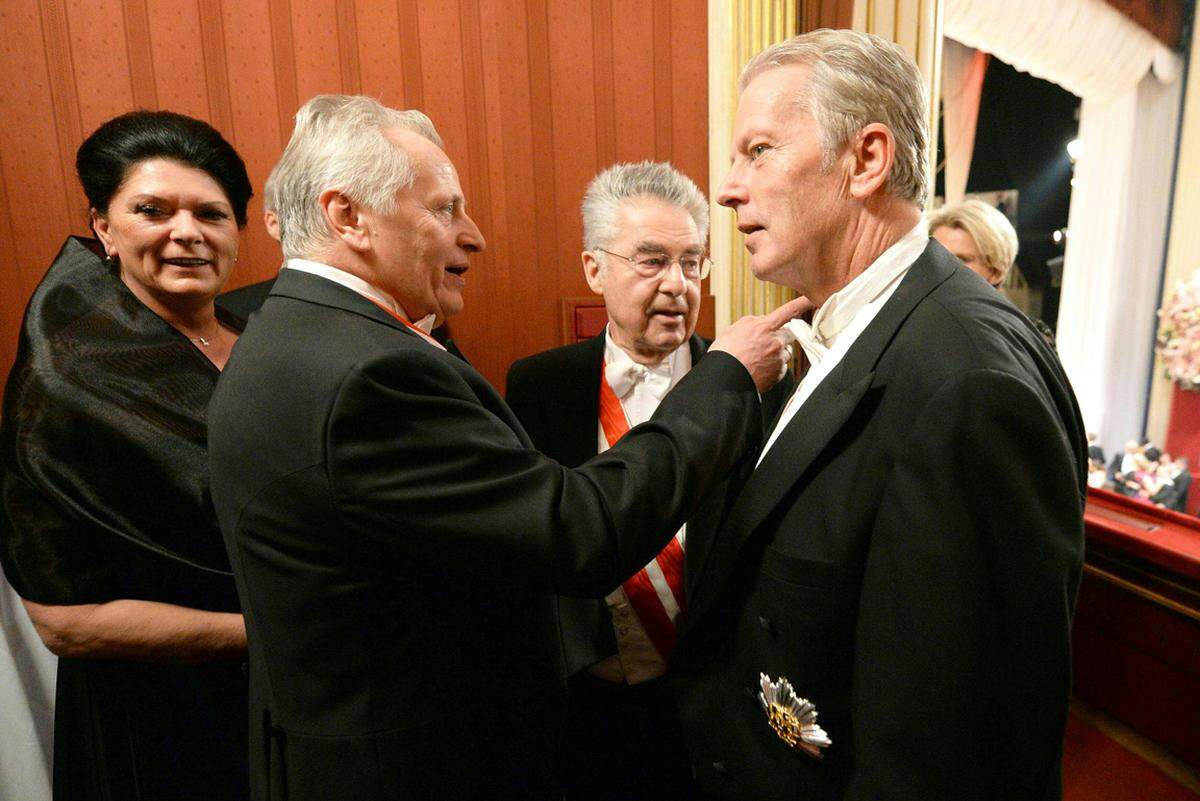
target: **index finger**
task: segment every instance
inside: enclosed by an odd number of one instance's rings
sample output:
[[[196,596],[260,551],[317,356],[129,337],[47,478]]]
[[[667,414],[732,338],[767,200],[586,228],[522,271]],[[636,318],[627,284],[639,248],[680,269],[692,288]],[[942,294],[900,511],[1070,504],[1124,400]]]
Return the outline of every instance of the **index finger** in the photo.
[[[771,329],[777,329],[789,321],[814,308],[813,304],[805,297],[801,296],[791,300],[763,316],[763,318]]]

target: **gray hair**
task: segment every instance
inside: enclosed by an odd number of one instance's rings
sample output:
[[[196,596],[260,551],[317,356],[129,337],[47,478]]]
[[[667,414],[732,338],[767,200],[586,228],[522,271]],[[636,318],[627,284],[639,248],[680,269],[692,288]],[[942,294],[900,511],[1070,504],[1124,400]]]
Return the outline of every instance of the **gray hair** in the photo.
[[[586,190],[582,203],[584,249],[592,251],[608,246],[619,234],[617,219],[621,204],[626,200],[642,197],[656,198],[685,210],[694,220],[703,245],[708,239],[709,213],[707,200],[692,180],[666,162],[652,162],[648,160],[634,163],[620,163],[607,168],[593,179]]]
[[[927,100],[923,80],[916,64],[900,46],[871,34],[847,30],[819,29],[790,39],[759,52],[744,68],[738,82],[742,91],[756,76],[772,68],[788,65],[810,66],[812,73],[803,95],[796,101],[817,123],[822,142],[824,169],[832,167],[838,152],[865,126],[874,122],[885,124],[895,137],[896,154],[886,187],[890,194],[924,208],[928,189],[928,141]]]
[[[264,211],[278,211],[277,202],[277,176],[278,164],[270,172],[263,185],[262,195]]]
[[[318,201],[320,194],[333,188],[364,207],[385,214],[394,212],[397,193],[413,184],[416,174],[414,159],[387,137],[387,132],[397,128],[417,133],[440,147],[443,143],[429,118],[418,110],[401,111],[387,107],[367,96],[317,95],[298,110],[293,134],[280,160],[271,173],[272,188],[265,202],[273,204],[280,226],[282,251],[286,259],[316,256],[332,235]]]

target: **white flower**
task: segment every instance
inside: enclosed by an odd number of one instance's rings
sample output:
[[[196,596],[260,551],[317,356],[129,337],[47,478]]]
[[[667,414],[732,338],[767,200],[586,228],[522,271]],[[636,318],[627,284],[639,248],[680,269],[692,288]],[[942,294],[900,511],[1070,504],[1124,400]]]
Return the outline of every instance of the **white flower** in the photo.
[[[817,713],[816,706],[806,699],[797,696],[788,680],[782,677],[775,683],[765,674],[760,673],[760,683],[761,691],[758,695],[760,703],[767,714],[769,723],[778,736],[794,749],[800,750],[819,760],[823,755],[821,749],[831,745],[831,740],[823,729],[816,723]]]

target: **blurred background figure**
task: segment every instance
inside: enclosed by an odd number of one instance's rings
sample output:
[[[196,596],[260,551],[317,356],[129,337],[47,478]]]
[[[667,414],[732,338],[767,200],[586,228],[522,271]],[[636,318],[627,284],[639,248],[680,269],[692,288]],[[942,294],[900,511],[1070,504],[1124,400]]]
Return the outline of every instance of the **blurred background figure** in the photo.
[[[961,203],[943,206],[929,216],[929,234],[992,286],[999,287],[1005,280],[1015,261],[1018,250],[1018,239],[1012,224],[1001,211],[981,201],[972,199]]]

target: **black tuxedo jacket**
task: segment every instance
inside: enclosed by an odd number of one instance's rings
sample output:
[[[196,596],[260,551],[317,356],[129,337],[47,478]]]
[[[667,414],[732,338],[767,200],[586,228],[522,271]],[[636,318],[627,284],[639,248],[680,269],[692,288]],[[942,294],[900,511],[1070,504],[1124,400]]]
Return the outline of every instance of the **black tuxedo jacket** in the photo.
[[[506,381],[506,399],[539,451],[568,467],[574,467],[597,455],[600,377],[605,353],[606,333],[581,342],[556,348],[516,361],[510,369]],[[564,597],[559,599],[559,612],[567,670],[571,675],[618,652],[608,604],[602,599]],[[795,386],[790,372],[762,397],[763,428],[769,425]],[[693,334],[687,343],[694,367],[707,351],[710,341]],[[724,494],[718,489],[716,503],[707,498],[697,514],[720,513]]]
[[[672,667],[680,712],[699,781],[707,797],[766,801],[783,798],[934,801],[1059,799],[1061,792],[1061,752],[1070,683],[1069,634],[1083,551],[1082,509],[1086,474],[1085,439],[1077,405],[1057,358],[1024,314],[932,241],[885,306],[796,415],[746,482],[719,525],[689,527],[687,562],[689,611]],[[757,697],[760,673],[789,679],[797,694],[813,701],[832,744],[819,761],[792,750],[771,730]]]
[[[535,452],[518,421],[490,385],[465,362],[430,345],[369,301],[321,277],[285,269],[240,339],[213,396],[209,416],[212,493],[246,615],[250,652],[251,788],[256,799],[554,798],[556,780],[554,745],[566,689],[553,594],[605,594],[658,550],[737,460],[760,444],[757,394],[747,371],[729,356],[706,359],[624,444],[572,471]]]

